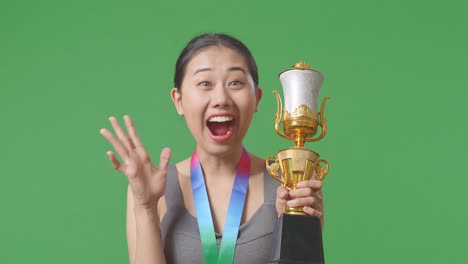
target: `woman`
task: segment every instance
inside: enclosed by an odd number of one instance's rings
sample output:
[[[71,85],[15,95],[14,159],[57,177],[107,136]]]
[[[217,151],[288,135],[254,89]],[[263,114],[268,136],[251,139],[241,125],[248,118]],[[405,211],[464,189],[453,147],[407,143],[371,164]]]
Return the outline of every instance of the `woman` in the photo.
[[[289,191],[275,183],[265,171],[264,160],[246,151],[243,147],[243,140],[262,95],[262,91],[258,86],[257,64],[246,46],[233,37],[223,34],[204,34],[192,39],[181,53],[176,63],[175,86],[171,91],[171,96],[178,114],[184,116],[188,127],[196,141],[196,149],[193,156],[169,166],[171,150],[167,148],[162,150],[158,167],[154,165],[144,147],[129,116],[124,116],[127,136],[114,116],[109,119],[117,137],[104,128],[101,133],[112,145],[124,162],[119,162],[112,151],[107,152],[113,167],[127,176],[129,182],[127,206],[127,235],[130,263],[213,263],[218,257],[227,259],[222,263],[266,263],[270,254],[272,231],[277,217],[282,214],[286,203],[291,206],[305,206],[304,210],[308,214],[322,217],[321,182],[314,180],[300,182],[296,190]],[[246,170],[247,178],[242,175],[242,167]],[[230,236],[234,243],[222,241],[228,241]]]

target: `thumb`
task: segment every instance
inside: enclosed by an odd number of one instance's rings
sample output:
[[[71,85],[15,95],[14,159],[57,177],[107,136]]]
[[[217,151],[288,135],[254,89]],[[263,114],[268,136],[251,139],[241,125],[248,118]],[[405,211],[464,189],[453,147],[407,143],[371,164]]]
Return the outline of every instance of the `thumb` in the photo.
[[[280,186],[277,190],[276,205],[276,209],[278,216],[278,217],[284,213],[286,204],[286,200],[289,198],[289,194],[288,190],[284,187]]]
[[[285,187],[281,186],[279,188],[278,186],[277,193],[277,198],[283,200],[285,200],[289,198],[289,192]]]
[[[168,166],[171,156],[171,149],[169,148],[164,148],[161,152],[160,157],[159,168],[162,170],[167,171]]]

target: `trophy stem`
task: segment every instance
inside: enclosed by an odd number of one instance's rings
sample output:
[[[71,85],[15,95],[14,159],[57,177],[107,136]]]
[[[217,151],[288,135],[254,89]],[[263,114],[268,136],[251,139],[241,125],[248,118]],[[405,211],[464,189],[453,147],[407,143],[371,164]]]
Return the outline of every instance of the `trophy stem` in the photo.
[[[296,147],[303,147],[305,143],[305,135],[304,137],[303,133],[297,133],[295,136],[295,141]]]

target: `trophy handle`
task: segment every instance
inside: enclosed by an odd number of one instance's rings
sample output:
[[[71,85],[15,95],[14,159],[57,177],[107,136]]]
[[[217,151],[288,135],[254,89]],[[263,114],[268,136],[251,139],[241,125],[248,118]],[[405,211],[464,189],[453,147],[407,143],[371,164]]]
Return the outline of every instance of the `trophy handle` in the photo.
[[[270,175],[275,179],[284,185],[286,185],[285,184],[281,178],[280,178],[278,173],[279,169],[279,162],[276,156],[269,156],[265,161],[266,168]],[[269,161],[274,160],[274,162],[270,165]]]
[[[321,181],[323,180],[328,173],[329,169],[329,163],[325,160],[317,160],[317,164],[315,168],[316,175],[315,179]],[[320,163],[324,163],[325,164],[325,168],[323,168],[320,164]]]
[[[274,127],[276,132],[282,137],[289,140],[293,140],[278,129],[281,122],[283,109],[282,104],[281,98],[279,94],[275,89],[273,92],[273,93],[276,97],[277,101],[277,112],[275,115],[275,122]]]
[[[323,100],[322,102],[320,111],[319,115],[320,119],[319,120],[319,124],[321,127],[321,134],[317,137],[315,138],[305,139],[306,142],[313,142],[317,141],[321,139],[326,135],[327,131],[326,118],[325,120],[324,111],[325,105],[328,99],[330,99],[329,95],[328,97],[327,95]]]

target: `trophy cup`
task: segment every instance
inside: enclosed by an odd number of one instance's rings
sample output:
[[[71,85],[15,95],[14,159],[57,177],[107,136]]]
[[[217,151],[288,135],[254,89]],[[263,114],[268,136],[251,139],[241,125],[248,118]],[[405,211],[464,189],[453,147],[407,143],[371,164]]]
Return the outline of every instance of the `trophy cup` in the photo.
[[[269,156],[266,160],[266,167],[271,176],[280,182],[284,186],[290,190],[295,189],[298,182],[314,178],[321,181],[328,174],[329,165],[327,161],[319,158],[318,153],[304,147],[305,142],[313,142],[322,139],[327,131],[326,120],[324,116],[324,106],[329,97],[325,97],[322,102],[320,112],[317,113],[319,92],[324,77],[318,71],[312,70],[310,66],[301,61],[290,68],[280,73],[279,77],[282,85],[284,98],[284,109],[280,96],[277,91],[272,92],[276,95],[278,107],[274,126],[276,131],[281,137],[295,142],[295,146],[281,150],[274,156]],[[269,263],[311,263],[315,264],[324,263],[320,217],[306,215],[302,208],[290,207],[286,205],[284,214],[279,218],[275,228],[272,252]],[[320,135],[316,136],[318,126],[322,127]],[[284,133],[278,128],[282,122]]]

